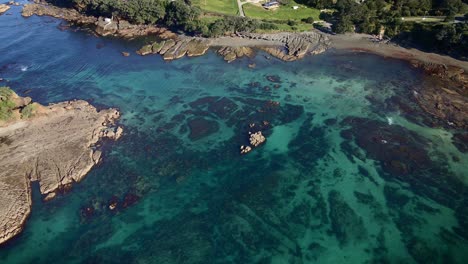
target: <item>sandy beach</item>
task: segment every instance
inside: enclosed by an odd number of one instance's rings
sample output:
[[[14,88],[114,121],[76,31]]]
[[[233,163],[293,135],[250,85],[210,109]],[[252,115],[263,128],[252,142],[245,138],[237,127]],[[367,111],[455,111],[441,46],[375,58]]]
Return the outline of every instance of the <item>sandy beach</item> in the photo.
[[[418,60],[425,63],[441,64],[455,66],[468,71],[468,62],[455,59],[451,57],[437,54],[424,52],[416,49],[409,49],[390,43],[389,44],[372,42],[370,39],[372,35],[362,34],[341,34],[339,35],[330,35],[331,45],[332,48],[362,52],[366,52],[376,54],[385,57],[407,60]]]

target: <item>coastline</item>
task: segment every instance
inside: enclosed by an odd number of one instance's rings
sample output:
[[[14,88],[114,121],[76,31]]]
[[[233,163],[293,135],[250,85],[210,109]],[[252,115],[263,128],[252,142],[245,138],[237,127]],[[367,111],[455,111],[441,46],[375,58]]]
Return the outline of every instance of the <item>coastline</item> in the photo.
[[[0,198],[2,202],[0,209],[0,245],[6,242],[21,232],[32,210],[31,182],[37,181],[45,201],[55,198],[57,194],[65,192],[75,183],[81,181],[87,174],[101,159],[101,154],[100,146],[104,138],[116,140],[121,136],[123,129],[115,124],[120,115],[119,111],[111,108],[99,111],[87,102],[82,100],[69,101],[52,104],[45,106],[32,102],[30,97],[19,97],[15,92],[2,87],[1,101],[10,101],[13,106],[7,119],[0,122],[0,174]]]
[[[252,48],[263,50],[273,56],[285,61],[293,61],[302,58],[307,55],[321,53],[330,48],[360,52],[366,52],[385,57],[410,61],[413,65],[418,64],[426,65],[433,64],[458,67],[468,73],[468,62],[444,55],[429,53],[412,48],[407,48],[391,43],[387,44],[370,41],[371,36],[366,34],[352,33],[333,35],[326,34],[316,30],[298,33],[285,32],[265,34],[249,33],[239,33],[213,38],[205,38],[181,36],[163,27],[144,25],[133,25],[124,20],[116,20],[107,25],[104,18],[84,15],[73,9],[57,7],[42,1],[38,0],[24,5],[22,12],[23,17],[29,17],[33,15],[55,17],[79,25],[93,26],[96,34],[100,36],[112,36],[130,39],[141,36],[154,35],[164,40],[169,40],[171,44],[166,47],[159,42],[150,43],[144,47],[137,53],[141,55],[155,54],[160,53],[166,61],[181,58],[185,56],[201,56],[210,48],[214,48],[229,62],[244,56],[249,56],[253,54]],[[195,42],[192,54],[189,50],[190,41]],[[312,40],[307,36],[302,35],[313,34],[314,36]],[[158,46],[158,50],[154,51],[154,46]],[[160,49],[166,52],[161,54]]]
[[[352,33],[354,34],[347,34],[333,35],[329,36],[331,43],[331,47],[336,49],[370,53],[384,57],[393,58],[408,61],[417,60],[425,64],[440,64],[457,67],[463,69],[466,73],[468,70],[468,61],[462,61],[449,56],[433,53],[429,53],[413,48],[406,48],[392,43],[388,44],[371,42],[370,40],[371,36],[366,34]]]

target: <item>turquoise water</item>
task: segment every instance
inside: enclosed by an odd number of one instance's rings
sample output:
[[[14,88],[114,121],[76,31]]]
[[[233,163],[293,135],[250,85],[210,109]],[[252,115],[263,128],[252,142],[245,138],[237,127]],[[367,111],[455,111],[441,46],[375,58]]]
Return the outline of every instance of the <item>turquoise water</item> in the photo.
[[[32,213],[22,234],[0,248],[0,263],[435,263],[465,263],[468,258],[468,178],[466,167],[468,156],[452,144],[452,131],[426,125],[431,118],[419,109],[412,98],[413,92],[430,83],[421,73],[402,62],[369,55],[332,51],[296,62],[286,63],[271,59],[260,53],[253,59],[245,59],[228,64],[214,54],[166,63],[156,56],[141,57],[134,54],[124,58],[119,52],[136,50],[141,41],[127,42],[109,38],[97,38],[86,32],[73,29],[62,31],[57,28],[61,22],[55,19],[33,17],[25,20],[18,14],[19,8],[13,7],[10,15],[0,16],[0,77],[9,80],[0,84],[10,86],[21,95],[28,95],[43,104],[77,98],[88,100],[98,107],[118,107],[123,113],[121,122],[125,127],[125,136],[116,143],[106,142],[103,162],[69,192],[45,204],[35,185]],[[239,147],[248,142],[248,132],[262,130],[267,138],[266,143],[244,156],[239,155]],[[116,201],[117,209],[112,211],[107,207]],[[252,61],[257,65],[254,70],[247,67]]]

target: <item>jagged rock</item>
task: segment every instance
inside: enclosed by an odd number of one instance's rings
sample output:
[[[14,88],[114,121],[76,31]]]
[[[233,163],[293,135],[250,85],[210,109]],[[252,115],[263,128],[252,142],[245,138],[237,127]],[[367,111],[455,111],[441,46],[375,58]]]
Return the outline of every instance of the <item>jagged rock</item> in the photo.
[[[0,211],[0,244],[20,233],[31,210],[31,181],[39,181],[40,191],[47,200],[54,198],[58,191],[68,188],[72,183],[80,181],[99,160],[101,155],[97,148],[97,144],[105,135],[104,131],[112,128],[115,139],[122,134],[122,129],[114,128],[114,122],[119,116],[119,112],[114,109],[98,110],[85,101],[78,100],[43,106],[35,103],[35,115],[26,119],[18,117],[0,125],[0,143],[7,139],[7,144],[0,144],[0,197],[1,202]],[[22,103],[29,105],[30,99],[23,99]]]
[[[239,153],[244,154],[245,154],[251,151],[253,149],[249,146],[244,146],[243,144],[240,148],[241,152]]]
[[[179,40],[181,41],[176,41],[174,45],[166,51],[163,55],[163,59],[166,60],[170,60],[177,59],[182,57],[186,55],[187,50],[185,49],[187,41],[185,40]]]
[[[231,62],[238,58],[244,57],[245,56],[249,57],[253,57],[254,53],[253,49],[248,47],[222,47],[222,48],[218,50],[218,55],[219,54],[224,57],[224,61]]]
[[[261,131],[258,131],[258,132],[250,134],[250,138],[249,139],[250,145],[253,145],[251,146],[256,147],[265,142],[266,138],[263,136]]]
[[[165,45],[165,41],[161,41],[163,42],[156,42],[151,45],[151,50],[153,54],[158,54],[161,50],[164,45]]]
[[[159,53],[163,55],[171,48],[176,44],[176,41],[172,39],[168,39],[170,40],[165,41],[164,45],[161,49]]]
[[[9,6],[5,4],[0,4],[0,15],[4,13],[10,9],[10,6]]]
[[[200,56],[206,53],[206,52],[209,48],[209,47],[205,41],[197,39],[193,39],[188,43],[187,48],[187,55],[190,57],[196,56]]]
[[[141,49],[137,51],[137,54],[144,56],[145,55],[151,54],[153,53],[152,49],[152,45],[146,45],[141,48]]]
[[[330,41],[327,36],[316,32],[310,32],[296,33],[282,32],[284,33],[268,34],[246,33],[239,33],[238,36],[243,38],[267,40],[267,41],[284,43],[282,47],[261,47],[261,49],[280,59],[287,61],[296,60],[302,58],[308,53],[317,54],[326,50],[330,45]]]
[[[102,36],[105,36],[115,34],[119,28],[118,25],[118,21],[114,21],[108,18],[101,17],[100,16],[96,22],[95,21],[96,26],[96,30],[95,28],[96,33]]]

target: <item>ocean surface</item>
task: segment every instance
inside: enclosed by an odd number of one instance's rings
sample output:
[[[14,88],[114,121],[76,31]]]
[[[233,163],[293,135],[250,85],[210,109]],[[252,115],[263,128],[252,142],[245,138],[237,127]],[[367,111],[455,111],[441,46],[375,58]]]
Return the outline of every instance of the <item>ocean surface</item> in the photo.
[[[18,6],[0,17],[0,77],[9,80],[0,83],[43,104],[75,99],[85,99],[100,108],[115,107],[121,109],[125,135],[117,142],[104,142],[104,161],[94,168],[84,180],[52,201],[43,203],[37,184],[33,185],[33,210],[22,233],[0,248],[0,263],[333,263],[468,263],[468,154],[460,152],[452,142],[452,131],[430,126],[430,117],[419,108],[414,99],[421,86],[432,84],[422,73],[403,62],[365,54],[331,51],[291,63],[281,62],[262,53],[251,59],[242,59],[229,64],[213,52],[201,57],[165,62],[158,56],[140,57],[134,53],[145,40],[126,41],[110,38],[98,38],[84,30],[63,29],[61,20],[44,17],[21,18]],[[263,131],[267,142],[245,155],[240,155],[240,146],[248,144],[249,132]],[[121,56],[122,51],[130,51],[131,57]]]

